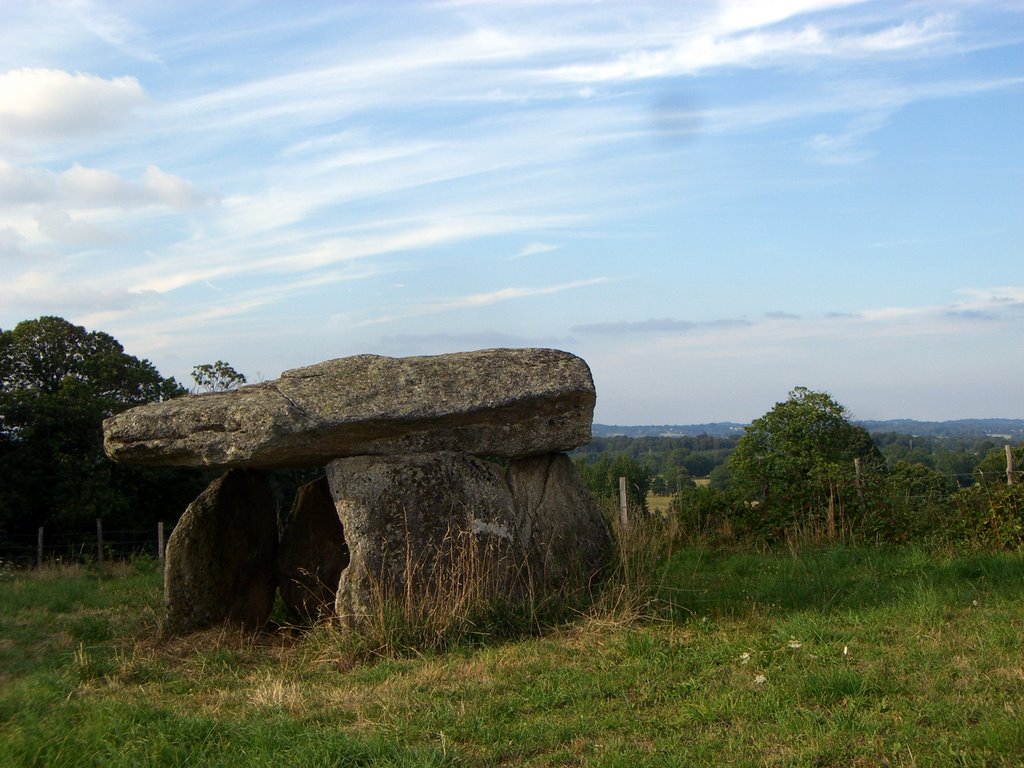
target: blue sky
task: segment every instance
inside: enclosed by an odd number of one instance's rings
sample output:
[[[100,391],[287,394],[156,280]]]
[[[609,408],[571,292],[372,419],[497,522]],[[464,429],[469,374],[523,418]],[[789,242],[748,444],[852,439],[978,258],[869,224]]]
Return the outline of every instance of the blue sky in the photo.
[[[695,2],[205,2],[39,2],[0,3],[0,328],[49,313],[113,335],[131,352],[186,383],[193,365],[224,358],[252,380],[276,378],[284,369],[360,352],[408,356],[498,346],[556,346],[590,362],[598,389],[597,421],[622,424],[745,421],[761,415],[796,385],[828,391],[860,418],[1024,417],[1024,4],[1020,0]]]

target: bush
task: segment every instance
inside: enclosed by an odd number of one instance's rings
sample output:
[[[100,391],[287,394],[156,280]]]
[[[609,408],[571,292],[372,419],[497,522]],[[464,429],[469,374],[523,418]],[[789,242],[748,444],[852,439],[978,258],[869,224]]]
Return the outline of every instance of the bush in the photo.
[[[1017,549],[1024,547],[1024,484],[986,486],[980,483],[958,491],[952,498],[952,519],[947,520],[944,527],[947,537],[954,543],[965,543],[984,548]]]
[[[854,522],[852,533],[861,540],[893,544],[912,542],[928,542],[947,527],[950,514],[950,497],[956,486],[943,474],[926,466],[901,461],[896,463],[889,473],[867,486],[859,507],[860,515]]]

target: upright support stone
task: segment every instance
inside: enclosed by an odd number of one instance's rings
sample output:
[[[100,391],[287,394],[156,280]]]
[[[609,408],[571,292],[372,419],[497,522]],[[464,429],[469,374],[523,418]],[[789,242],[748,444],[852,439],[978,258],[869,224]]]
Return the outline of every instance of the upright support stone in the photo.
[[[326,478],[321,478],[300,488],[289,514],[278,552],[277,568],[279,588],[282,599],[289,610],[307,621],[317,621],[334,615],[337,588],[341,574],[350,561],[342,525],[335,507]]]
[[[611,541],[609,531],[595,499],[570,459],[563,453],[509,460],[505,473],[519,512],[521,538],[530,556],[535,580],[546,587],[583,580],[588,583],[604,569],[610,559]]]
[[[276,590],[275,565],[277,525],[272,489],[263,473],[248,470],[231,470],[214,481],[187,509],[171,534],[166,549],[165,584],[165,633],[180,634],[227,622],[245,629],[255,630],[263,627],[270,617]]]
[[[336,460],[327,467],[327,475],[352,559],[340,576],[335,611],[343,624],[355,628],[386,606],[415,614],[422,602],[443,611],[475,601],[480,605],[505,600],[530,591],[567,588],[586,581],[607,563],[611,540],[596,505],[567,456],[557,455],[510,461],[508,467],[462,453],[442,452],[382,457],[356,457]]]
[[[388,603],[412,614],[427,600],[445,610],[445,603],[508,595],[524,557],[516,548],[514,503],[509,488],[493,464],[464,454],[440,453],[338,459],[327,467],[327,476],[345,532],[351,558],[339,581],[335,612],[343,625],[356,628]]]

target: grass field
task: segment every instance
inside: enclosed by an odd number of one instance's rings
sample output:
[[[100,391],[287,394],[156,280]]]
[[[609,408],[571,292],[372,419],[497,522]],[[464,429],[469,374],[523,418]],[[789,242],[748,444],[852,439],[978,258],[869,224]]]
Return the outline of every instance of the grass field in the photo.
[[[914,549],[843,549],[780,553],[719,552],[685,547],[658,567],[659,601],[637,614],[636,602],[600,609],[531,637],[458,647],[445,653],[369,658],[328,627],[252,636],[217,630],[177,640],[157,641],[161,588],[155,563],[6,573],[0,576],[0,766],[565,766],[785,765],[804,766],[1015,766],[1024,764],[1024,555],[1009,553],[936,554]]]

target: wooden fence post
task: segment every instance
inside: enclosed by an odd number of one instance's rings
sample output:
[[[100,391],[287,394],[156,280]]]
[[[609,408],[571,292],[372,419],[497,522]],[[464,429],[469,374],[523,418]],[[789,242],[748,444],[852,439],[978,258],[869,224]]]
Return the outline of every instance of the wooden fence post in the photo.
[[[101,517],[96,518],[97,544],[97,562],[102,565],[104,561],[104,554],[103,549],[104,549],[102,525]]]
[[[628,508],[627,485],[626,477],[619,477],[619,484],[620,508],[620,523],[623,529],[628,528]]]
[[[39,527],[37,534],[37,566],[40,570],[43,565],[44,534],[44,527]]]
[[[1008,444],[1004,446],[1006,458],[1006,469],[1007,485],[1013,485],[1015,481],[1014,474],[1014,466],[1013,455],[1011,446]]]

